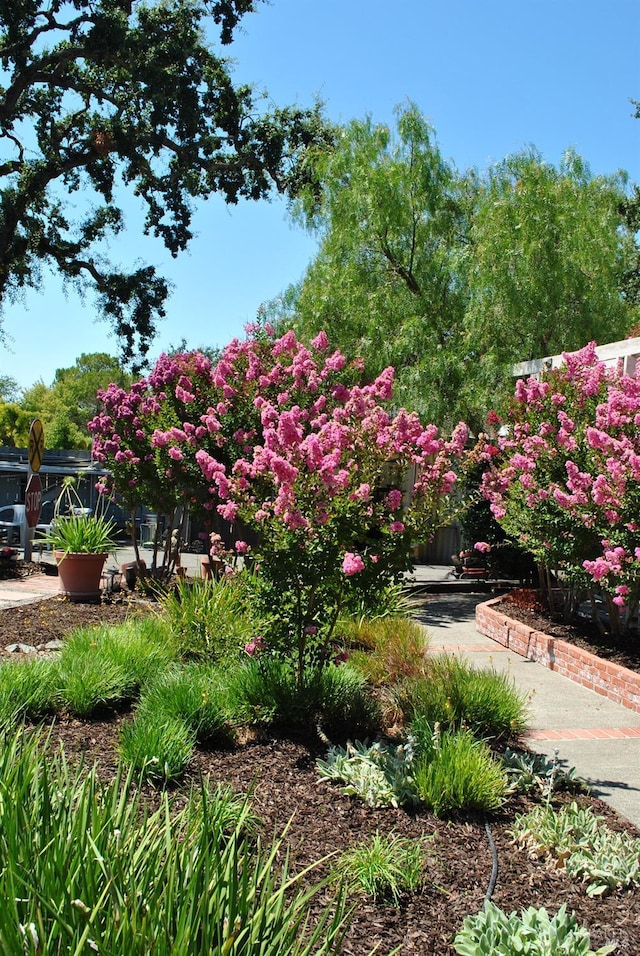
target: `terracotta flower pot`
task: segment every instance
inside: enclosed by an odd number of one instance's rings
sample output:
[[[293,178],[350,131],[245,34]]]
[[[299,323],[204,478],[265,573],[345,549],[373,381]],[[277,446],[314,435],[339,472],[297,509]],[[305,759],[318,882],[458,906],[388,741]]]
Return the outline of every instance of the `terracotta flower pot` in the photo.
[[[59,584],[59,592],[77,602],[99,602],[101,591],[101,578],[104,565],[108,556],[107,553],[69,553],[62,551],[54,551],[54,557],[58,568]]]

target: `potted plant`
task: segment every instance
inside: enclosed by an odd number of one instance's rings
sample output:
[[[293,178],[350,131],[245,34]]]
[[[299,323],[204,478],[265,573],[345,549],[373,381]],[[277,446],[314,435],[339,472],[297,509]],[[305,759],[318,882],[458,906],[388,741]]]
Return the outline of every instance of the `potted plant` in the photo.
[[[66,483],[64,492],[58,500],[50,530],[45,539],[52,549],[58,570],[60,585],[58,589],[72,600],[81,602],[96,601],[100,599],[100,585],[103,568],[109,552],[115,550],[115,522],[103,514],[94,514],[83,507],[79,497],[71,483]],[[66,514],[61,512],[66,504]]]

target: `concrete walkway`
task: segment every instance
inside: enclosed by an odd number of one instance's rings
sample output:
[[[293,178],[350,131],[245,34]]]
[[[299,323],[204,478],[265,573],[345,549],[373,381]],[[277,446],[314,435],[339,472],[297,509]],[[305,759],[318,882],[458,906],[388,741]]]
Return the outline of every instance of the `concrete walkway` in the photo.
[[[640,715],[593,692],[568,679],[518,655],[477,632],[475,624],[475,606],[490,596],[476,593],[427,594],[421,597],[415,616],[426,627],[430,637],[430,648],[463,656],[475,666],[494,668],[509,673],[519,691],[526,695],[529,702],[529,732],[525,741],[529,747],[552,758],[556,749],[563,767],[574,766],[578,774],[588,782],[594,795],[603,799],[640,829]]]
[[[34,555],[34,563],[40,563],[49,573],[36,573],[20,579],[0,580],[0,609],[12,607],[55,596],[58,592],[58,578],[55,569],[55,562],[50,552],[43,552],[42,556]],[[119,570],[123,564],[136,560],[133,547],[118,548],[114,555],[110,555],[105,565],[105,570]],[[200,565],[201,555],[184,553],[180,558],[189,576],[200,576]],[[150,565],[152,558],[152,552],[143,548],[140,552],[142,558]]]
[[[431,650],[439,649],[465,656],[475,665],[505,670],[529,701],[529,732],[525,742],[532,749],[552,757],[556,748],[562,765],[575,766],[577,773],[588,781],[594,794],[602,798],[640,829],[640,715],[506,649],[501,645],[478,633],[475,624],[475,608],[478,603],[489,599],[491,594],[472,592],[473,581],[466,586],[450,577],[448,567],[422,565],[411,576],[416,589],[416,617],[428,629]],[[54,596],[58,589],[58,577],[48,574],[36,574],[18,581],[0,581],[0,609]],[[200,555],[184,554],[181,559],[190,576],[199,575]],[[133,560],[133,549],[122,549],[106,563],[109,568]],[[439,593],[421,593],[421,587],[439,587]],[[43,561],[52,562],[51,556],[43,556]]]

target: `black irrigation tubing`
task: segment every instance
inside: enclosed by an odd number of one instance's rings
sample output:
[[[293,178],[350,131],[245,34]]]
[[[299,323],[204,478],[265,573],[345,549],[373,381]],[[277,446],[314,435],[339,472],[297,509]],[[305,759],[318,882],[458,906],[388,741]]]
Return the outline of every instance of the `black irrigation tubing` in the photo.
[[[492,856],[492,872],[484,899],[484,903],[489,902],[493,894],[497,880],[498,872],[498,859],[497,850],[491,830],[487,821],[484,824]]]

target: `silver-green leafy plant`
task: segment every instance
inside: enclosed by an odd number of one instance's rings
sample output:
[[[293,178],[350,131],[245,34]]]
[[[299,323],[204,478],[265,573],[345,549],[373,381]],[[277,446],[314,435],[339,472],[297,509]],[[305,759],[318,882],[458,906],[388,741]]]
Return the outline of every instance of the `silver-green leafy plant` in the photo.
[[[553,861],[554,866],[564,866],[568,875],[585,883],[588,896],[604,895],[619,888],[627,888],[640,884],[640,840],[625,832],[613,831],[604,823],[604,819],[589,808],[581,808],[574,802],[556,811],[548,803],[535,808],[528,813],[517,815],[511,832],[516,842],[527,848],[532,858]]]
[[[348,892],[358,892],[363,893],[375,900],[391,900],[397,906],[403,894],[416,892],[421,882],[427,855],[423,840],[412,840],[392,834],[382,836],[377,830],[369,841],[350,848],[342,854],[335,865],[335,872],[343,881]]]
[[[545,908],[529,907],[518,914],[514,911],[508,915],[491,902],[487,902],[479,913],[465,918],[463,925],[454,940],[455,952],[461,956],[550,956],[605,956],[615,950],[615,944],[608,944],[595,951],[591,949],[590,937],[586,929],[579,925],[574,915],[567,912],[565,903],[554,916],[549,916]]]
[[[316,764],[321,777],[342,782],[341,791],[346,794],[359,796],[367,805],[375,808],[389,806],[396,807],[419,803],[412,775],[412,765],[413,753],[410,742],[396,747],[377,742],[370,745],[357,741],[347,743],[346,747],[334,746],[329,749],[326,760],[318,759]]]
[[[551,760],[544,754],[515,750],[506,748],[502,756],[502,764],[509,780],[510,791],[529,794],[536,793],[547,799],[554,791],[566,791],[572,793],[587,792],[588,788],[586,782],[578,776],[575,767],[564,768],[559,758],[559,752],[554,750],[554,756]]]

